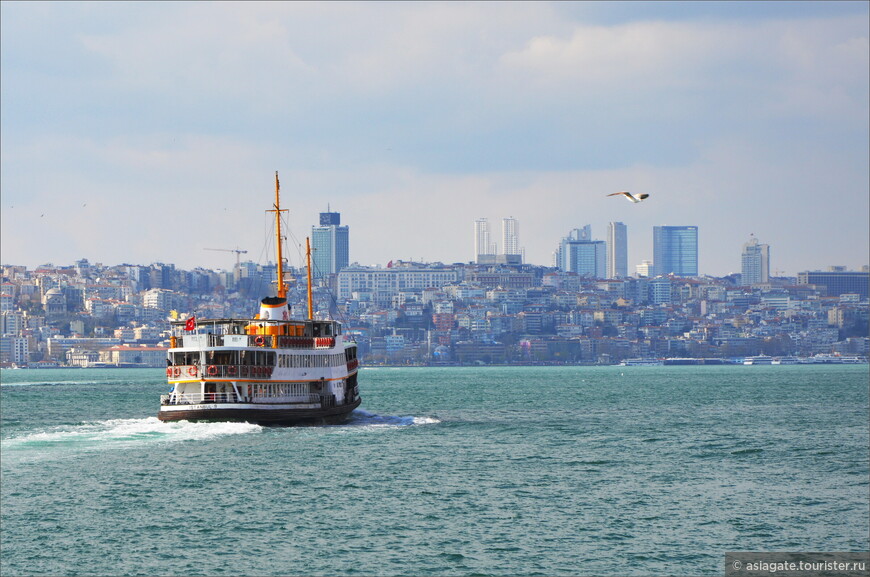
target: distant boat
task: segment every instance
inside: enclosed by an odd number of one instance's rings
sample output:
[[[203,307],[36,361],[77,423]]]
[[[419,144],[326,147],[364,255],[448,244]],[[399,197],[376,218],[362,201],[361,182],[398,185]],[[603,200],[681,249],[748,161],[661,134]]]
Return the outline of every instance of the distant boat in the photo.
[[[772,365],[774,360],[773,357],[765,355],[760,355],[758,356],[746,357],[743,362],[744,365]]]
[[[626,359],[621,362],[618,366],[662,366],[664,363],[664,361],[660,359],[649,359],[635,358],[633,359]]]
[[[834,354],[817,354],[806,359],[806,364],[867,364],[869,360],[865,357],[853,356],[845,356]]]
[[[343,337],[341,324],[333,320],[321,321],[312,319],[310,247],[308,242],[308,320],[291,320],[284,278],[278,176],[276,172],[275,204],[277,255],[277,296],[262,299],[258,314],[252,318],[236,319],[188,319],[173,322],[166,373],[171,392],[162,396],[158,417],[161,421],[241,421],[275,425],[341,423],[361,402],[357,383],[358,369],[357,344]]]

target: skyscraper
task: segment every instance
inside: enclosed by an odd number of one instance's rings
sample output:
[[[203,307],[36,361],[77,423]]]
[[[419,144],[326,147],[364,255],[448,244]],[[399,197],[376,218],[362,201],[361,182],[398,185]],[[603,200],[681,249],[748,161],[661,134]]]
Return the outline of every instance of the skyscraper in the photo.
[[[480,218],[475,220],[474,227],[474,241],[475,261],[480,261],[480,255],[495,255],[496,251],[495,243],[491,243],[490,235],[489,224],[486,218]]]
[[[573,229],[568,236],[562,239],[557,255],[558,268],[565,272],[573,272],[583,276],[598,278],[604,278],[606,273],[606,243],[602,241],[594,241],[590,239],[590,226],[588,225],[582,229]]]
[[[349,263],[349,227],[340,225],[340,213],[335,212],[320,213],[320,226],[312,226],[312,246],[313,252],[312,256],[313,266],[312,277],[317,278],[322,278],[339,272],[342,268],[346,268]]]
[[[769,282],[769,246],[766,244],[760,244],[757,238],[751,236],[750,240],[743,245],[743,249],[741,260],[742,283],[746,285],[763,284]]]
[[[698,276],[698,226],[655,226],[653,232],[653,276],[673,274],[677,276]]]
[[[607,279],[623,278],[628,276],[627,252],[627,226],[621,222],[611,222],[608,224],[607,243]]]
[[[503,250],[505,255],[520,255],[521,253],[519,242],[519,221],[511,217],[502,219],[502,232]]]

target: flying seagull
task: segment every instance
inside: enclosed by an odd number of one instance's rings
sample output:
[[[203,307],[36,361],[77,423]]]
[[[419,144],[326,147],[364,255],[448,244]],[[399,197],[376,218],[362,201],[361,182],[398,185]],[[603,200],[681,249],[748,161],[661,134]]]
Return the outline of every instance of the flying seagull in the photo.
[[[641,194],[633,194],[629,192],[615,192],[617,193],[608,194],[608,196],[624,195],[628,200],[634,203],[638,203],[644,200],[651,195],[645,193]]]

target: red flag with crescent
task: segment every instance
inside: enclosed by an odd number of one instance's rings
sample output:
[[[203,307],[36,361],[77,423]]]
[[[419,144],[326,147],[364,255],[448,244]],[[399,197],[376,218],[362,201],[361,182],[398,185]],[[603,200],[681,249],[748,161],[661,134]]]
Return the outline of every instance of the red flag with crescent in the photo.
[[[191,331],[195,330],[196,323],[195,316],[191,316],[193,317],[188,318],[185,324],[184,329],[186,331]]]

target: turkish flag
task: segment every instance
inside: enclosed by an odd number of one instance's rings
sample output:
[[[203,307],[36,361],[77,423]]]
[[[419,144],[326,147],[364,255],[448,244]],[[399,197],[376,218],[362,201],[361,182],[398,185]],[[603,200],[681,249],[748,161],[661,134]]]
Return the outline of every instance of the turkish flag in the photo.
[[[195,330],[196,322],[195,316],[188,318],[185,324],[184,330],[187,331],[191,331]]]

